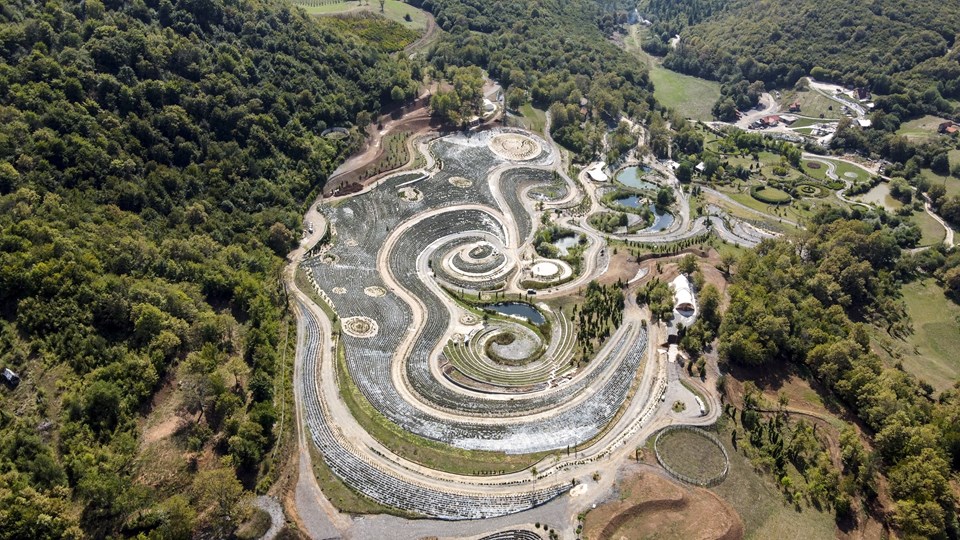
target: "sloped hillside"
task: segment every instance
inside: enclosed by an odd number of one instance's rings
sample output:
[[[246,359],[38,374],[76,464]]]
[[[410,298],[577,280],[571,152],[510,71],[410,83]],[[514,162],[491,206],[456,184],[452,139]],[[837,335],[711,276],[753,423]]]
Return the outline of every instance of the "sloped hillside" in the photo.
[[[204,528],[220,532],[236,526],[225,494],[242,495],[238,478],[249,490],[275,473],[266,457],[275,441],[277,373],[284,303],[276,280],[282,257],[299,236],[301,208],[338,162],[360,142],[358,135],[335,141],[321,137],[327,126],[350,127],[394,95],[416,92],[409,65],[274,0],[13,1],[0,6],[0,365],[17,371],[23,380],[17,389],[0,388],[0,538],[52,538],[147,533],[173,538]],[[182,397],[178,435],[185,465],[155,483],[134,475],[141,465],[140,425],[158,389],[175,383]],[[205,486],[220,486],[215,492],[190,487],[198,468]]]

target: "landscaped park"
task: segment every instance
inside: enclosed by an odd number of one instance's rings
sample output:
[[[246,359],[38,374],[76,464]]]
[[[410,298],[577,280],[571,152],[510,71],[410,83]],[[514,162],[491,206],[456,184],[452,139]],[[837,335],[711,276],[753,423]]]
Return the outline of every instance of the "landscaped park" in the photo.
[[[720,389],[716,360],[687,361],[670,343],[700,312],[677,312],[679,274],[692,278],[694,299],[706,284],[725,289],[729,256],[781,235],[803,229],[823,209],[886,207],[883,180],[868,163],[804,153],[793,143],[715,123],[692,125],[702,141],[701,163],[681,181],[677,163],[632,150],[615,163],[599,163],[606,176],[570,166],[565,151],[549,137],[549,116],[527,104],[520,108],[520,128],[498,123],[499,110],[471,129],[442,131],[410,112],[387,122],[364,151],[337,170],[308,215],[319,231],[307,234],[290,270],[300,330],[296,384],[321,488],[341,511],[423,518],[425,535],[435,520],[456,521],[460,534],[475,534],[477,518],[522,531],[577,514],[576,537],[629,536],[650,520],[670,525],[669,537],[684,537],[686,516],[704,510],[716,516],[718,534],[743,535],[744,522],[765,534],[792,518],[772,504],[752,507],[740,494],[780,497],[764,478],[743,465],[763,461],[759,444],[737,445],[738,428],[748,434],[760,420],[729,420],[720,398],[740,400],[740,390]],[[631,504],[616,503],[615,483],[622,489],[641,489],[622,472],[631,458],[672,478],[670,497],[631,496]],[[810,89],[790,97],[829,117],[836,102]],[[677,99],[703,107],[716,89],[677,79],[675,85],[703,93]],[[810,530],[827,530],[831,516],[810,510],[800,518]],[[812,493],[817,480],[799,466],[787,479]],[[920,224],[922,245],[938,243],[937,227]],[[809,428],[803,421],[779,419],[798,438]],[[662,92],[676,74],[654,65]],[[700,271],[679,262],[684,253],[702,261]],[[830,448],[836,437],[812,440],[811,449]],[[735,404],[752,415],[762,414],[755,404]],[[332,5],[318,3],[317,12],[337,11]]]
[[[301,259],[295,263],[294,297],[301,328],[297,385],[309,433],[323,460],[327,479],[382,507],[409,515],[458,520],[511,515],[544,505],[577,486],[601,498],[605,489],[594,477],[613,476],[620,463],[641,441],[666,424],[710,425],[720,407],[707,383],[694,392],[667,375],[679,366],[665,362],[666,332],[637,301],[636,291],[651,279],[636,261],[625,264],[614,243],[658,245],[668,252],[715,235],[716,241],[748,246],[773,235],[715,208],[710,216],[690,217],[688,196],[670,172],[645,168],[643,184],[629,179],[599,189],[583,178],[569,177],[552,142],[525,130],[490,127],[474,131],[405,133],[417,154],[392,170],[376,171],[348,194],[323,196],[314,207],[323,225],[305,239]],[[605,230],[596,227],[595,216],[615,212],[628,213],[632,225]],[[695,396],[710,403],[704,415],[695,405],[678,414],[660,399],[668,393],[693,404]],[[600,286],[626,270],[636,274],[635,279]]]

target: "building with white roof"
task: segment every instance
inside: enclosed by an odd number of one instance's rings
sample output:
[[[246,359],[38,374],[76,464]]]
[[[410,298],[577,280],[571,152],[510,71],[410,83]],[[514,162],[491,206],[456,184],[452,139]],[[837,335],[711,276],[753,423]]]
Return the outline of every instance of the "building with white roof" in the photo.
[[[691,312],[695,311],[694,297],[690,283],[686,276],[681,274],[674,279],[671,283],[671,288],[674,292],[675,310],[682,312]]]

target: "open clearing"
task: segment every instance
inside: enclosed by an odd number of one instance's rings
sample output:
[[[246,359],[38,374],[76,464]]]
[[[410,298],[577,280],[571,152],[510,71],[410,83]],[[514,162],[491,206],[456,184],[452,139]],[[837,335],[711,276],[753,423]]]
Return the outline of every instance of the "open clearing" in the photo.
[[[528,129],[537,133],[543,133],[546,122],[546,115],[544,111],[536,108],[531,103],[525,103],[520,110],[523,116],[523,122],[525,126]]]
[[[743,524],[734,510],[717,496],[704,489],[683,486],[661,476],[648,467],[634,465],[629,467],[618,482],[619,497],[603,504],[588,513],[584,525],[583,538],[591,540],[611,538],[633,540],[652,538],[663,539],[738,539],[743,537]]]
[[[819,92],[811,89],[800,91],[790,89],[781,91],[781,96],[779,100],[781,111],[787,111],[791,104],[796,102],[800,104],[800,112],[790,114],[796,114],[817,119],[811,123],[816,123],[823,120],[836,120],[841,117],[840,110],[840,104],[828,98]],[[797,127],[801,127],[805,124],[798,120]]]
[[[920,246],[929,246],[941,244],[945,240],[946,233],[942,225],[925,211],[913,212],[913,219],[920,229],[922,234],[920,241]]]
[[[906,340],[892,339],[895,348],[893,352],[899,352],[904,368],[939,390],[950,388],[960,375],[960,311],[960,307],[945,296],[942,288],[932,278],[903,285],[903,297],[907,307],[907,311],[912,320],[913,332]],[[886,354],[887,359],[893,361],[890,355]]]
[[[386,0],[383,15],[387,18],[398,22],[411,29],[422,32],[428,27],[428,17],[425,12],[399,0]],[[332,15],[351,12],[366,11],[380,14],[379,2],[361,6],[356,2],[341,2],[321,5],[318,1],[300,0],[294,3],[308,13],[314,15]],[[406,15],[410,16],[410,22],[405,19]],[[318,5],[309,5],[313,3]]]
[[[905,137],[913,141],[918,141],[936,138],[938,135],[937,131],[939,124],[948,120],[936,116],[926,115],[926,116],[906,122],[902,123],[896,133]]]
[[[650,69],[650,77],[654,85],[654,94],[657,100],[666,107],[677,109],[686,116],[698,120],[709,120],[713,118],[712,107],[719,97],[719,83],[675,72],[665,68],[655,63]]]
[[[629,34],[624,41],[626,50],[634,55],[649,67],[651,80],[654,85],[654,94],[657,100],[665,106],[677,110],[687,117],[699,120],[713,120],[712,108],[720,96],[720,83],[678,73],[663,67],[658,60],[646,53],[640,46],[647,29],[637,24],[629,27]]]

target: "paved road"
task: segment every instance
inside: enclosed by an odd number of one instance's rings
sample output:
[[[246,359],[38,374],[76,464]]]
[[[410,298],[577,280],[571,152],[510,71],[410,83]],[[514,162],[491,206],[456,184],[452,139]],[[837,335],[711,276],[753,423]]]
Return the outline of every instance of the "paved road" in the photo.
[[[761,94],[759,101],[758,106],[753,109],[746,111],[737,121],[734,125],[740,129],[747,130],[750,124],[764,117],[777,113],[780,108],[771,94],[765,92]]]

